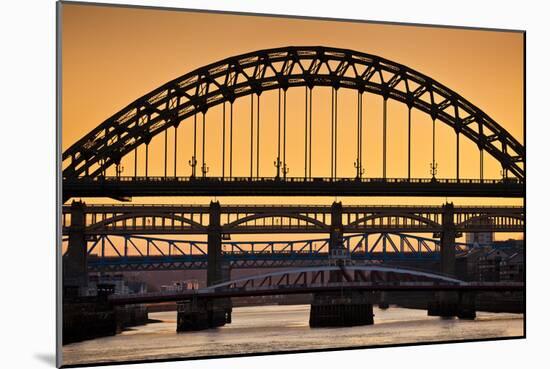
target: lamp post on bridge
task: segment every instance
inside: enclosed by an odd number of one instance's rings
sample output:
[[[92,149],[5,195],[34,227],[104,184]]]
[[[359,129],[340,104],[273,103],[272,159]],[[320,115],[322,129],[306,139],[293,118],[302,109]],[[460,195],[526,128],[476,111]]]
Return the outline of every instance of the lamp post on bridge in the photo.
[[[430,162],[430,173],[432,177],[432,182],[438,181],[437,180],[436,178],[438,165],[436,162],[432,162],[431,164]]]
[[[281,165],[282,165],[281,161],[279,157],[278,156],[276,161],[274,161],[274,166],[275,166],[277,170],[276,171],[276,179],[279,180],[280,178]]]
[[[356,169],[356,179],[358,179],[362,178],[363,174],[365,173],[365,169],[363,168],[359,162],[360,161],[356,161],[354,162],[354,166]]]
[[[202,168],[201,166],[202,177],[206,177],[206,175],[208,172],[209,171],[209,167],[205,165],[207,164],[205,163],[203,163]]]
[[[124,170],[124,168],[119,162],[116,166],[116,177],[119,178],[120,178],[121,175]]]
[[[286,179],[286,175],[288,174],[289,170],[289,169],[286,164],[285,162],[282,168],[283,178]]]
[[[196,169],[197,161],[195,156],[192,156],[191,160],[188,162],[192,169],[191,178],[195,178],[196,176]]]

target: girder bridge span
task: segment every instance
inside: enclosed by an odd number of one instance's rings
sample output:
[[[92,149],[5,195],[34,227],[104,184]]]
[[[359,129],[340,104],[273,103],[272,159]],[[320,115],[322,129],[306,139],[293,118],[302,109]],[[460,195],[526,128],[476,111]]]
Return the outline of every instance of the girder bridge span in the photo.
[[[135,235],[119,236],[102,235],[92,237],[88,242],[88,272],[106,271],[171,270],[196,270],[207,269],[208,255],[208,245],[206,241],[187,240]],[[320,238],[316,239],[281,241],[224,241],[221,245],[222,259],[229,269],[274,268],[325,265],[329,262],[329,238]],[[369,233],[365,234],[346,235],[342,239],[342,245],[352,263],[385,262],[438,262],[440,255],[440,240],[402,233]],[[454,247],[457,257],[466,253],[475,245],[457,242]]]

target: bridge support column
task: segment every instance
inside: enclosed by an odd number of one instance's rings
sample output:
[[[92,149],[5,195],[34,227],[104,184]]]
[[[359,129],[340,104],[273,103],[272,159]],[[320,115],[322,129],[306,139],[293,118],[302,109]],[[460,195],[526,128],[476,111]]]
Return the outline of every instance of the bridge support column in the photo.
[[[454,317],[455,316],[461,319],[475,319],[476,313],[475,301],[476,297],[475,292],[462,292],[458,293],[454,292],[438,292],[434,300],[428,304],[428,316]]]
[[[476,296],[475,292],[461,292],[459,295],[459,302],[458,306],[457,317],[461,319],[468,319],[473,320],[476,316],[476,309],[475,304]]]
[[[222,270],[222,230],[220,222],[221,214],[221,210],[219,202],[211,202],[209,210],[209,224],[207,232],[207,287],[223,281]]]
[[[177,302],[177,332],[194,331],[202,330],[219,327],[231,322],[231,299],[216,299],[194,298],[188,300]]]
[[[343,231],[342,218],[343,208],[341,202],[333,202],[331,209],[331,221],[329,245],[329,264],[344,266],[350,258],[349,254],[345,248],[343,242]],[[342,282],[342,273],[337,271],[335,272],[330,272],[329,281],[332,282]]]
[[[331,226],[330,231],[329,252],[335,250],[339,250],[344,248],[343,241],[343,233],[342,218],[343,208],[341,202],[333,202],[331,209]]]
[[[387,293],[386,291],[381,291],[379,294],[379,298],[378,305],[379,309],[380,309],[384,310],[389,308],[389,305]]]
[[[451,276],[455,276],[456,254],[455,248],[456,226],[454,222],[454,205],[451,203],[447,203],[443,205],[442,220],[442,226],[440,250],[440,269],[441,273]],[[463,309],[462,299],[457,292],[446,291],[436,292],[433,300],[428,305],[428,315],[433,316],[451,317],[458,316],[471,316],[472,314],[468,308]],[[475,310],[473,310],[473,317],[475,317]]]
[[[326,294],[319,293],[314,295],[313,301],[311,305],[309,325],[313,328],[318,327],[343,327],[374,324],[374,319],[372,297],[370,293],[350,292],[351,293],[337,294],[330,293]]]
[[[372,309],[372,294],[352,291],[347,291],[340,293],[318,293],[314,294],[309,315],[309,327],[348,327],[356,325],[368,325],[374,323]],[[329,283],[337,283],[350,278],[345,273],[344,265],[349,261],[350,257],[349,253],[344,246],[344,229],[342,223],[342,215],[343,211],[341,202],[332,202],[331,217],[329,248],[329,264],[340,266],[341,271],[331,271],[329,277]]]
[[[347,291],[339,293],[318,293],[314,294],[310,312],[310,327],[340,327],[373,324],[373,313],[372,294],[353,291]],[[344,247],[343,240],[343,233],[342,216],[343,210],[341,202],[333,202],[331,210],[331,222],[329,246],[329,264],[342,267],[340,271],[331,271],[329,277],[329,283],[337,283],[349,278],[345,276],[345,264],[350,261],[350,256],[348,250]]]
[[[441,261],[441,273],[455,276],[456,253],[455,248],[456,227],[454,223],[454,205],[451,203],[447,203],[443,206],[442,221],[442,228],[440,249]]]
[[[218,327],[231,322],[232,303],[230,298],[224,298],[222,299],[194,299],[186,301],[178,302],[177,327],[177,332],[199,330]],[[221,208],[219,202],[211,202],[209,210],[209,222],[207,240],[207,286],[211,286],[225,281],[230,279],[229,265],[223,262],[222,246]]]
[[[71,205],[70,215],[71,221],[69,229],[68,246],[66,253],[63,258],[63,287],[64,295],[87,295],[88,278],[87,273],[87,245],[84,231],[85,227],[85,203],[78,201],[74,201]]]

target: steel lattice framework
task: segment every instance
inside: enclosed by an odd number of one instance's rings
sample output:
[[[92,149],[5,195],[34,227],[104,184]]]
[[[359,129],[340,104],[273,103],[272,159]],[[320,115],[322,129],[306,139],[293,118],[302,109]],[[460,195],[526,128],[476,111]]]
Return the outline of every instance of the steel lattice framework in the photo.
[[[346,266],[332,266],[324,265],[324,266],[308,268],[298,268],[290,270],[278,271],[236,279],[209,286],[206,290],[213,291],[222,290],[226,288],[268,287],[275,286],[279,287],[281,286],[292,287],[305,286],[309,284],[331,284],[330,278],[324,275],[330,272],[336,272],[341,274],[343,282],[349,285],[355,282],[368,282],[375,283],[393,281],[407,282],[434,281],[459,284],[464,282],[456,278],[439,273],[430,272],[408,268],[382,265]]]
[[[232,280],[196,290],[170,291],[137,294],[111,295],[108,300],[114,304],[151,303],[155,302],[178,301],[200,298],[211,298],[257,296],[296,294],[323,292],[333,292],[340,293],[344,290],[383,291],[520,291],[524,288],[524,284],[520,282],[465,282],[444,274],[391,266],[377,265],[355,266],[323,266],[293,269],[273,272]],[[331,279],[329,273],[341,275],[341,281],[336,282]]]
[[[329,86],[336,89],[345,88],[380,95],[384,100],[391,99],[428,114],[433,120],[442,122],[453,128],[458,136],[463,135],[476,144],[481,152],[486,152],[500,162],[505,173],[509,172],[519,181],[524,181],[525,149],[512,135],[480,109],[455,92],[429,77],[403,65],[377,56],[351,50],[314,46],[305,46],[262,50],[228,58],[200,68],[169,82],[135,101],[105,121],[66,150],[63,154],[63,177],[67,179],[84,177],[97,178],[104,174],[107,168],[120,163],[121,158],[139,146],[150,142],[151,138],[171,127],[176,127],[185,119],[221,104],[252,94],[260,95],[264,91],[301,86]]]
[[[112,236],[102,235],[90,239],[87,244],[88,270],[93,271],[167,270],[206,269],[208,243],[204,241],[174,239],[140,236]],[[226,241],[222,243],[222,251],[223,259],[231,269],[290,267],[324,265],[329,261],[329,238],[282,241]],[[400,261],[438,261],[440,256],[440,240],[403,233],[370,233],[344,236],[342,242],[354,263]],[[456,242],[455,249],[457,256],[463,255],[475,247],[471,244]]]

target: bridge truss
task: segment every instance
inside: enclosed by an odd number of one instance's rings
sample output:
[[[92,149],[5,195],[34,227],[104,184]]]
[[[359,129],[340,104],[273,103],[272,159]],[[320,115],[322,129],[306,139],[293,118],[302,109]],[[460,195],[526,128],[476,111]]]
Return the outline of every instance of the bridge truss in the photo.
[[[134,235],[120,236],[100,235],[88,240],[88,271],[179,270],[195,270],[206,269],[208,257],[208,243],[203,241],[172,239]],[[283,241],[226,241],[222,243],[222,259],[229,269],[270,268],[324,265],[329,262],[329,238],[315,239]],[[440,256],[439,250],[440,240],[403,233],[368,233],[343,236],[343,245],[353,263],[404,261],[438,261]],[[475,245],[457,242],[455,246],[457,257],[466,253]]]
[[[494,282],[490,283],[476,282],[464,282],[447,275],[399,267],[376,265],[354,266],[345,267],[324,265],[310,268],[297,268],[260,274],[255,276],[241,278],[220,283],[204,288],[196,290],[172,291],[123,295],[112,295],[109,300],[115,304],[150,303],[172,301],[182,301],[200,298],[218,298],[297,294],[326,292],[339,293],[352,290],[372,292],[377,291],[455,291],[464,292],[487,291],[520,291],[524,288],[524,284],[520,282]]]

